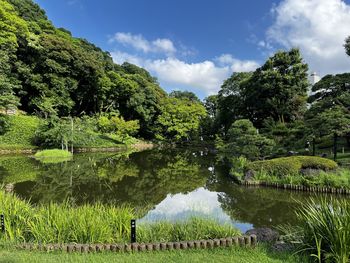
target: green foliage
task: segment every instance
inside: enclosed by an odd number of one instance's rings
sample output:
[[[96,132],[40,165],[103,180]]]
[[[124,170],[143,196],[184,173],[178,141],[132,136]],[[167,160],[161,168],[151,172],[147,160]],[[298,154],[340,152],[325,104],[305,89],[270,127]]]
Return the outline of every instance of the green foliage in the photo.
[[[36,131],[39,125],[40,121],[37,117],[32,116],[18,115],[11,116],[7,116],[9,127],[7,131],[2,135],[0,135],[0,148],[33,148],[35,147],[33,143],[35,135],[35,131]]]
[[[345,136],[349,137],[350,131],[350,116],[349,112],[350,104],[350,93],[349,89],[350,81],[350,73],[343,73],[345,74],[331,75],[327,75],[314,85],[313,88],[314,95],[310,96],[309,100],[312,104],[311,108],[308,111],[305,116],[307,126],[308,126],[314,136],[319,137],[323,137],[335,133],[340,136]]]
[[[268,59],[263,66],[257,69],[254,73],[247,87],[244,91],[245,104],[247,109],[248,115],[257,127],[261,127],[265,119],[271,117],[274,121],[289,122],[301,118],[306,108],[306,93],[308,85],[307,75],[308,67],[304,62],[298,49],[292,49],[288,52],[282,51],[278,52]]]
[[[249,163],[246,167],[246,170],[251,170],[257,172],[263,171],[269,176],[275,176],[281,178],[288,176],[295,176],[299,174],[301,169],[318,169],[326,171],[333,170],[337,168],[337,164],[333,161],[328,159],[314,156],[292,156],[290,157],[276,158],[271,160],[257,161]]]
[[[240,72],[238,73],[233,73],[231,77],[224,81],[218,94],[217,101],[217,116],[216,116],[218,124],[222,128],[225,134],[231,126],[233,122],[246,116],[246,110],[245,110],[243,94],[249,81],[252,77],[252,73]]]
[[[346,200],[337,200],[335,199],[330,202],[328,200],[322,199],[318,201],[311,199],[308,203],[302,204],[302,208],[296,213],[301,222],[301,226],[296,231],[296,238],[302,240],[301,251],[313,255],[318,255],[319,262],[334,262],[347,263],[350,259],[350,203]]]
[[[243,119],[234,122],[228,132],[228,138],[227,142],[223,147],[219,147],[219,150],[226,152],[232,152],[236,156],[242,156],[253,159],[264,157],[270,154],[274,145],[274,141],[265,137],[265,136],[258,134],[257,130],[249,120]]]
[[[169,97],[174,98],[176,98],[182,100],[188,100],[192,102],[195,102],[200,103],[200,101],[198,97],[192,92],[188,91],[172,91],[169,95]]]
[[[100,131],[104,133],[115,133],[118,138],[123,142],[129,137],[136,134],[140,128],[139,122],[140,121],[136,120],[125,121],[123,117],[119,116],[119,114],[110,114],[110,116],[107,116],[103,115],[98,118],[97,122],[99,130]]]
[[[129,240],[130,230],[129,226],[131,218],[138,218],[137,212],[129,207],[116,207],[97,203],[93,205],[72,206],[67,203],[59,205],[52,203],[46,206],[32,206],[27,202],[23,201],[12,195],[8,195],[0,190],[0,201],[2,213],[6,214],[5,221],[6,227],[6,234],[0,237],[3,241],[45,243],[69,243],[73,242],[82,243],[103,243],[124,242]],[[221,226],[217,221],[194,218],[186,222],[180,222],[172,224],[165,222],[160,222],[152,224],[142,224],[138,232],[138,242],[163,241],[174,241],[199,239],[208,238],[217,238],[239,234],[238,230],[228,225]]]
[[[346,53],[349,57],[350,55],[350,36],[346,38],[344,48],[345,46]]]
[[[172,242],[188,240],[194,240],[213,239],[219,237],[231,237],[235,236],[240,235],[240,232],[229,224],[224,225],[220,225],[220,223],[214,220],[210,219],[198,218],[194,217],[186,221],[182,222],[182,221],[173,223],[165,221],[160,221],[155,223],[141,224],[139,227],[139,232],[138,236],[142,242],[150,242],[154,241],[163,242],[171,241]]]
[[[31,0],[1,0],[0,11],[0,66],[0,110],[18,107],[22,110],[31,114],[35,113],[45,118],[49,118],[88,115],[94,115],[103,112],[119,112],[121,117],[127,122],[118,123],[131,134],[137,130],[138,135],[149,138],[154,138],[156,128],[155,123],[161,112],[160,106],[167,95],[160,87],[156,80],[145,70],[129,63],[125,63],[121,66],[114,64],[110,54],[102,50],[84,39],[74,38],[69,31],[61,28],[56,29],[48,19],[44,11]],[[136,128],[138,119],[140,129]]]
[[[195,139],[197,135],[198,136],[201,120],[203,118],[207,115],[204,107],[201,103],[193,102],[186,100],[182,100],[175,98],[168,98],[162,106],[162,113],[158,118],[156,124],[159,125],[159,129],[156,138],[162,140],[172,140],[176,141],[191,140]]]

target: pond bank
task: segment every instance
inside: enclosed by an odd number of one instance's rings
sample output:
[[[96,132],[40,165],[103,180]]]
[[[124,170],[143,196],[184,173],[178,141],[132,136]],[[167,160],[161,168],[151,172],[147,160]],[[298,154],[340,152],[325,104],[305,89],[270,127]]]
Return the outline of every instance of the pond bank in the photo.
[[[137,143],[129,145],[121,145],[113,147],[78,147],[74,148],[74,153],[95,152],[117,152],[123,150],[133,149],[139,151],[151,149],[155,147],[156,146],[154,143],[150,142],[137,142]],[[33,154],[42,149],[36,148],[22,148],[6,149],[0,148],[0,155],[15,154]]]

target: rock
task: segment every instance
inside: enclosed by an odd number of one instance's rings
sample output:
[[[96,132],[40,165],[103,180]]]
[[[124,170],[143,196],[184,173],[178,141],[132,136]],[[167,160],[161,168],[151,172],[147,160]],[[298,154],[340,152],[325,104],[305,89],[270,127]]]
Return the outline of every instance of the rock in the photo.
[[[253,179],[255,175],[255,174],[253,170],[249,170],[245,172],[244,181],[249,181]]]
[[[256,228],[254,229],[253,229],[246,231],[245,235],[250,235],[255,234],[257,237],[258,242],[275,242],[279,237],[279,233],[276,231],[270,228]]]
[[[277,241],[272,247],[273,250],[277,252],[281,252],[292,251],[294,248],[293,244],[282,241]]]
[[[322,170],[318,169],[307,168],[305,169],[300,169],[300,173],[305,176],[318,176]]]
[[[289,151],[287,155],[290,156],[294,156],[299,154],[299,152],[291,151]]]

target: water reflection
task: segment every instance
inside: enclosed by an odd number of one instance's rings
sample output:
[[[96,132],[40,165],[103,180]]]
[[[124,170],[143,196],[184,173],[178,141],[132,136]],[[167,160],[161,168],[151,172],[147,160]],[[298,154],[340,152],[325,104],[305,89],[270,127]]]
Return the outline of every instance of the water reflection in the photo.
[[[149,207],[142,220],[152,221],[161,219],[174,220],[180,220],[195,215],[214,217],[222,222],[230,222],[243,230],[253,227],[274,226],[284,223],[297,224],[294,212],[298,205],[296,201],[302,202],[309,198],[309,194],[264,188],[247,188],[238,186],[228,177],[229,168],[222,159],[218,158],[208,150],[194,149],[170,149],[162,150],[157,149],[136,153],[126,152],[122,153],[76,154],[73,161],[53,164],[43,164],[27,156],[0,156],[0,183],[6,184],[10,183],[14,184],[14,190],[20,197],[28,199],[34,203],[63,202],[68,199],[78,204],[93,202],[113,203],[118,205],[127,203],[137,207]]]

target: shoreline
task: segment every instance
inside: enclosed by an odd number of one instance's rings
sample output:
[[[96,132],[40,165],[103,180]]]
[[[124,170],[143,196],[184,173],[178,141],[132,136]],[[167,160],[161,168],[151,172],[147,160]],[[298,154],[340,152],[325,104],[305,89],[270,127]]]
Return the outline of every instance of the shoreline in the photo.
[[[139,151],[148,150],[152,149],[156,147],[156,144],[149,142],[139,142],[134,144],[128,145],[121,145],[113,147],[77,147],[74,149],[74,153],[99,152],[116,152],[124,150],[133,149]],[[43,149],[35,148],[26,148],[10,149],[0,148],[0,156],[2,155],[17,154],[33,154]]]

